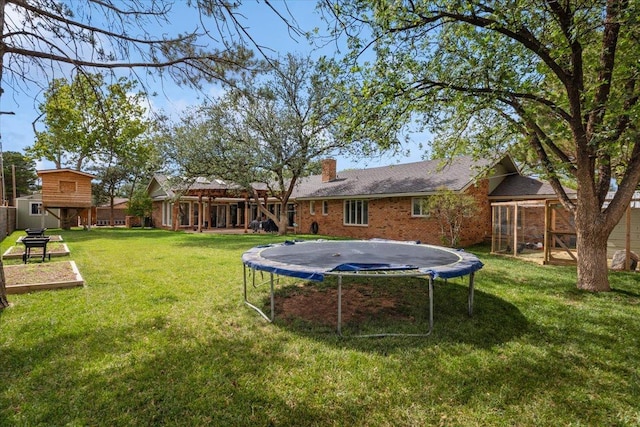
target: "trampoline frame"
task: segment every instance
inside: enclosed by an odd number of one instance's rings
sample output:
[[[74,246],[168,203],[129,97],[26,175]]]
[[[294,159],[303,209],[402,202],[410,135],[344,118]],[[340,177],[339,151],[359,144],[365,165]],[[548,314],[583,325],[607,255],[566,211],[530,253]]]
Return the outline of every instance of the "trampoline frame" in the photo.
[[[298,274],[287,274],[287,270],[268,268],[258,268],[255,263],[246,262],[243,255],[243,287],[244,303],[257,312],[268,322],[273,323],[275,319],[275,291],[274,276],[285,276],[299,278],[312,281],[318,281],[317,276],[305,277]],[[378,270],[344,271],[326,271],[323,275],[336,276],[338,282],[337,315],[337,334],[342,337],[347,337],[342,332],[342,287],[343,277],[367,277],[376,279],[393,277],[420,278],[426,278],[428,283],[428,292],[429,298],[428,311],[429,323],[428,330],[424,333],[406,333],[384,332],[372,334],[366,334],[348,335],[352,337],[382,337],[393,336],[416,337],[427,337],[432,333],[434,322],[434,282],[438,274],[432,271],[415,268],[410,269]],[[270,283],[270,316],[266,314],[257,306],[249,301],[247,289],[247,268],[252,272],[252,286],[256,288],[266,283]],[[468,315],[472,317],[473,313],[475,271],[483,267],[481,263],[471,271],[464,271],[460,274],[447,272],[445,281],[449,278],[469,276],[468,291]],[[256,271],[267,271],[270,275],[269,280],[256,285]],[[250,252],[260,248],[267,248],[277,245],[267,245],[263,247],[253,248]],[[386,241],[405,245],[407,242]],[[452,251],[447,248],[435,247],[443,250]]]

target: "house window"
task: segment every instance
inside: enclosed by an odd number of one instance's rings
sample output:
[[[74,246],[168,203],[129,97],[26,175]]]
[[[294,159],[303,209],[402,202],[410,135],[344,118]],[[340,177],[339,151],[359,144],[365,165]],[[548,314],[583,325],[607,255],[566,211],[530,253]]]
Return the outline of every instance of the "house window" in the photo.
[[[368,225],[368,200],[346,200],[344,203],[344,225]]]
[[[280,216],[281,208],[281,204],[277,203],[273,203],[275,204],[268,204],[268,211],[275,215],[275,216],[279,218]]]
[[[166,226],[171,226],[172,224],[172,209],[173,205],[172,203],[164,202],[163,205],[163,211],[162,224]]]
[[[40,202],[30,202],[30,206],[29,213],[30,211],[30,216],[40,216],[43,214],[42,203]],[[48,216],[48,212],[45,211],[44,214]]]
[[[295,215],[296,213],[295,204],[291,203],[290,202],[287,206],[287,210],[288,226],[295,226]]]
[[[328,215],[329,205],[327,200],[324,200],[322,203],[322,214],[324,215]]]
[[[425,197],[421,198],[412,198],[412,217],[429,217],[430,213],[427,207],[427,202],[428,198]]]
[[[309,210],[311,215],[315,215],[315,201],[313,200],[312,199],[309,203]]]
[[[191,224],[190,219],[191,221],[190,214],[190,203],[180,203],[179,206],[179,213],[180,223],[179,221],[180,226],[188,226]]]

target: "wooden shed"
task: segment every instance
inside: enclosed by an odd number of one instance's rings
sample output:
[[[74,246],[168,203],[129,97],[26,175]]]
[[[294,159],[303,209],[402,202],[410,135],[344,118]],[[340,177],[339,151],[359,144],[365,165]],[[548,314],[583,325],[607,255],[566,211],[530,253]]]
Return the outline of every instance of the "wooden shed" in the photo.
[[[91,182],[96,176],[84,172],[68,169],[55,169],[53,170],[41,170],[37,172],[42,184],[42,203],[45,210],[54,215],[52,209],[56,208],[60,210],[60,220],[62,229],[70,229],[73,220],[77,218],[83,211],[87,210],[90,216],[92,201],[92,189]],[[90,217],[87,225],[91,225],[91,219]]]

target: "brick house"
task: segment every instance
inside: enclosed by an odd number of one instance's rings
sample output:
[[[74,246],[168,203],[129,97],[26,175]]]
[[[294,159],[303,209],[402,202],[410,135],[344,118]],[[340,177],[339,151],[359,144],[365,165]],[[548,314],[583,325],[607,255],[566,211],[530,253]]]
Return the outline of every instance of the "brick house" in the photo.
[[[423,210],[423,201],[443,188],[462,194],[473,195],[479,208],[478,214],[466,221],[459,242],[464,246],[489,240],[492,232],[491,202],[510,201],[519,198],[553,198],[553,192],[548,184],[522,175],[509,155],[497,161],[475,160],[468,156],[456,158],[445,165],[441,160],[431,160],[373,168],[338,172],[335,159],[325,159],[322,163],[322,174],[302,178],[294,189],[287,212],[292,231],[355,238],[382,238],[404,240],[418,240],[425,243],[441,244],[439,223]],[[244,227],[258,216],[257,202],[240,193],[238,189],[220,180],[201,180],[194,183],[178,197],[179,190],[172,188],[165,176],[155,175],[148,187],[148,192],[154,201],[153,220],[155,226],[170,229],[202,229]],[[264,191],[265,199],[261,200],[273,213],[279,207],[274,199],[267,199]]]
[[[511,157],[506,156],[496,162],[477,160],[465,155],[445,164],[440,159],[366,169],[337,172],[335,160],[329,159],[323,162],[322,174],[302,179],[293,194],[297,205],[297,219],[300,231],[355,238],[383,238],[403,240],[418,240],[424,243],[441,244],[440,226],[437,220],[430,217],[428,212],[423,212],[423,201],[443,188],[459,193],[474,196],[479,210],[476,216],[467,219],[460,236],[460,244],[464,246],[489,240],[491,236],[491,201],[511,200],[515,197],[552,197],[551,187],[537,180],[521,176]]]

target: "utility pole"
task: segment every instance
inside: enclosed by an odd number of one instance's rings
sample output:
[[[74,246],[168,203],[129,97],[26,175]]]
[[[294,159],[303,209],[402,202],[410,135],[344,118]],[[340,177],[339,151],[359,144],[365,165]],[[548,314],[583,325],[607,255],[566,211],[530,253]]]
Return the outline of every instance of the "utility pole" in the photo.
[[[4,172],[3,153],[3,149],[1,137],[2,136],[1,127],[1,119],[0,121],[0,180],[2,181],[2,185],[0,187],[0,201],[2,206],[6,205],[5,201],[6,197],[5,187],[6,189]],[[0,115],[14,115],[14,112],[10,112],[0,111]],[[3,91],[0,87],[0,96]]]
[[[12,172],[12,201],[11,206],[16,206],[16,199],[17,195],[16,184],[16,169],[15,164],[11,164]]]

